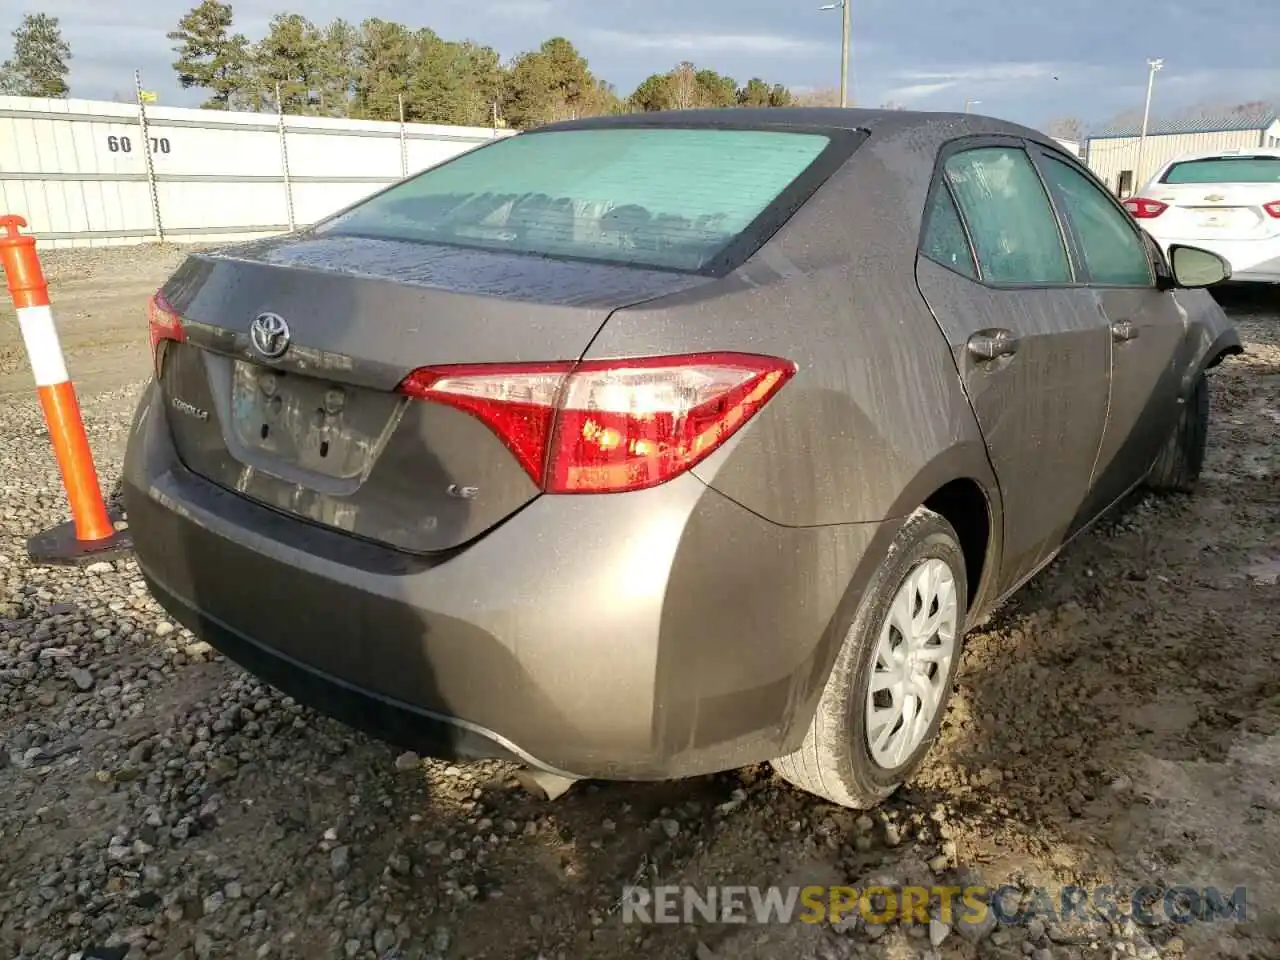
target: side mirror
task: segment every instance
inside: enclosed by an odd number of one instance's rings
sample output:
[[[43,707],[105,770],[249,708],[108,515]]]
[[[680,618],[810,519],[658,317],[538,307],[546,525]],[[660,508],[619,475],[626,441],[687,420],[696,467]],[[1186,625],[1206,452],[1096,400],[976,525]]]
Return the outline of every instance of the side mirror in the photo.
[[[1224,258],[1213,252],[1195,247],[1172,243],[1169,248],[1168,259],[1176,286],[1184,288],[1203,288],[1229,279],[1232,273],[1230,264]]]

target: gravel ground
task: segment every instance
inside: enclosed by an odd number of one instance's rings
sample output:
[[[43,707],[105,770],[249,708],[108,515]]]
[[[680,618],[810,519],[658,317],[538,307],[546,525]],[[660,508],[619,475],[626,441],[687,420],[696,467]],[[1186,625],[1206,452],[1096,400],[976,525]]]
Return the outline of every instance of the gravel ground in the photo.
[[[876,812],[845,812],[787,788],[765,766],[669,784],[580,784],[553,804],[531,796],[503,763],[452,765],[398,753],[301,708],[236,668],[162,614],[129,560],[77,570],[31,567],[22,551],[26,535],[64,519],[64,500],[12,322],[0,336],[0,642],[0,956],[60,958],[547,958],[943,958],[1280,957],[1280,481],[1280,300],[1234,297],[1229,302],[1249,351],[1215,373],[1212,447],[1196,497],[1140,500],[1073,546],[967,643],[958,692],[931,760],[912,783]],[[1038,917],[994,929],[933,922],[904,925],[625,925],[617,907],[624,883],[676,884],[1009,884],[1023,892],[1066,884],[1247,886],[1245,922],[1071,925]],[[183,255],[177,248],[139,247],[46,253],[57,314],[103,478],[117,475],[129,418],[147,370],[144,300]]]

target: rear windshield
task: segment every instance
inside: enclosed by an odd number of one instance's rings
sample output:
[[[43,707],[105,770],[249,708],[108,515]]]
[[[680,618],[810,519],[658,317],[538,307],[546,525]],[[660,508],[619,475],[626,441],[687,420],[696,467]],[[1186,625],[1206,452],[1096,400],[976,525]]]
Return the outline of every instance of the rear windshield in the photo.
[[[517,135],[470,152],[393,187],[319,226],[318,231],[433,242],[509,252],[609,261],[640,266],[699,271],[734,241],[832,144],[827,134],[771,130],[624,127],[538,132]]]
[[[1214,183],[1280,183],[1280,157],[1258,156],[1242,156],[1238,157],[1223,157],[1186,161],[1173,164],[1161,179],[1162,183],[1175,184]]]

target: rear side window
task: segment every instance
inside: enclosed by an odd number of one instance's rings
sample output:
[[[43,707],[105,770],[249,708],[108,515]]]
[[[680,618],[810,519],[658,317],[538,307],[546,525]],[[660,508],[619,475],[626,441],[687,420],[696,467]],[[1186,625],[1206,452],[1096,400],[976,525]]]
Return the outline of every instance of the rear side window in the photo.
[[[1186,161],[1173,164],[1164,174],[1160,182],[1171,184],[1219,183],[1254,183],[1263,184],[1280,183],[1280,157],[1256,156],[1240,156],[1236,157],[1220,157]]]
[[[977,273],[971,249],[953,199],[945,184],[938,184],[933,193],[926,215],[927,219],[921,253],[933,261],[972,278],[977,278]]]
[[[1129,216],[1117,208],[1104,193],[1082,173],[1063,161],[1047,156],[1044,162],[1045,177],[1057,193],[1062,207],[1075,229],[1085,264],[1092,282],[1105,285],[1148,286],[1153,283],[1149,255],[1144,243],[1131,224]]]
[[[698,271],[744,233],[806,171],[832,142],[825,134],[784,131],[681,128],[607,128],[526,133],[480,148],[395,186],[322,225],[319,231],[435,242],[507,252],[600,260],[651,267]]]
[[[1040,179],[1026,151],[1012,147],[977,148],[953,154],[945,163],[945,175],[968,224],[984,282],[1032,284],[1070,283],[1073,277],[1061,230]]]

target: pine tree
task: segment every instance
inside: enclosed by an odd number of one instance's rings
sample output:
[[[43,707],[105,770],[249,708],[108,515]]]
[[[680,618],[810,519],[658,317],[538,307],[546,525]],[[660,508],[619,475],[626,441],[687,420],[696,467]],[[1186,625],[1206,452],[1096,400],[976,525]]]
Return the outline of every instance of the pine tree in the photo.
[[[232,5],[214,0],[204,0],[182,17],[176,30],[167,34],[167,38],[177,44],[173,49],[179,58],[172,64],[184,89],[196,87],[211,91],[211,96],[203,104],[203,108],[225,110],[234,109],[247,83],[247,40],[243,35],[231,33],[233,10]]]
[[[297,13],[281,13],[271,19],[266,37],[254,45],[252,54],[254,99],[257,104],[275,109],[277,89],[279,93],[279,106],[288,114],[311,114],[316,112],[327,77],[323,64],[326,52],[323,35],[310,20]]]
[[[66,80],[69,71],[68,61],[72,58],[70,46],[62,37],[58,18],[41,13],[24,15],[21,23],[13,32],[13,57],[0,65],[0,92],[32,97],[65,98],[70,90]]]

